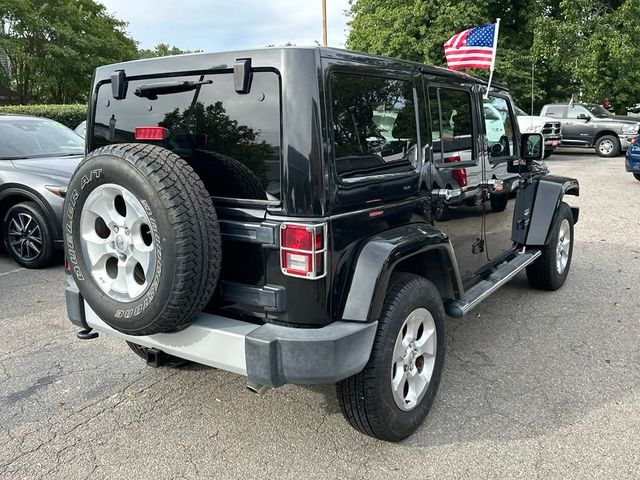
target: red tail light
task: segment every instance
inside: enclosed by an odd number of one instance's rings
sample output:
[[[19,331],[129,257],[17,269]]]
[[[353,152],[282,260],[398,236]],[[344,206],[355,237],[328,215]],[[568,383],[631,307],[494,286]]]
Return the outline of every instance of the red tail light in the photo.
[[[632,138],[630,142],[632,144],[637,144],[638,140],[638,138],[640,137],[636,136]]]
[[[466,187],[468,184],[468,179],[466,169],[463,168],[459,169],[453,169],[451,172],[453,178],[458,184],[460,188]],[[461,161],[461,156],[453,156],[444,159],[444,163],[456,163]]]
[[[71,265],[69,261],[65,255],[65,271],[68,273],[72,272],[71,271]]]
[[[282,272],[286,275],[315,279],[324,277],[326,273],[326,224],[316,225],[293,224],[285,223],[281,225],[281,264]]]
[[[135,127],[135,140],[149,140],[162,141],[168,138],[168,129],[161,127]]]

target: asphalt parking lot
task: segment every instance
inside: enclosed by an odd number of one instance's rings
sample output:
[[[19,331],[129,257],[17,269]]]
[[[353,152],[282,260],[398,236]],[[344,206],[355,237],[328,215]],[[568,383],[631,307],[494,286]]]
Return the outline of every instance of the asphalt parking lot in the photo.
[[[617,478],[638,478],[640,470],[640,232],[640,183],[624,171],[623,158],[601,159],[587,152],[554,154],[547,164],[554,174],[575,176],[581,181],[582,197],[569,200],[582,207],[571,272],[564,288],[554,293],[532,291],[523,274],[464,319],[449,320],[447,338],[448,356],[440,390],[430,416],[417,433],[401,444],[388,444],[360,435],[342,420],[332,386],[310,387],[286,386],[260,397],[247,393],[243,377],[195,365],[174,369],[149,369],[120,341],[105,337],[90,341],[77,341],[74,328],[65,317],[62,265],[41,271],[21,270],[0,252],[0,477],[25,479],[214,478],[470,478]]]

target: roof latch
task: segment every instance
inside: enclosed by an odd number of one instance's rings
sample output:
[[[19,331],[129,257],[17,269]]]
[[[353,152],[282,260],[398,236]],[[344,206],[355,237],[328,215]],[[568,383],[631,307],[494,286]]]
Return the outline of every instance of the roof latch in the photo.
[[[124,70],[116,70],[111,74],[111,78],[112,92],[113,98],[118,100],[127,98],[126,97],[128,83],[125,72]]]
[[[252,75],[251,66],[251,58],[245,58],[243,59],[236,59],[233,70],[234,74],[234,85],[236,93],[245,94],[249,93],[251,86]]]

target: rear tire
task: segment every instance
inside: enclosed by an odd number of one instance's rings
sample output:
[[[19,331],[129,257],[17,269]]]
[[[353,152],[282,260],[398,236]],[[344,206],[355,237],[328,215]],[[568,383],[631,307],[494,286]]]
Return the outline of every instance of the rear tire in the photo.
[[[370,358],[363,371],[336,384],[338,399],[343,415],[352,427],[370,436],[387,441],[400,441],[413,433],[421,424],[431,408],[440,382],[445,354],[444,308],[438,291],[432,283],[422,277],[402,272],[392,277],[386,296]]]
[[[33,269],[44,268],[51,264],[55,250],[51,230],[46,217],[39,206],[33,202],[24,202],[12,206],[6,213],[2,223],[2,236],[7,252],[18,264],[26,268]]]
[[[503,212],[506,208],[508,204],[510,194],[507,191],[503,193],[492,193],[490,197],[490,201],[491,207],[494,212]]]
[[[162,147],[143,144],[114,144],[96,150],[87,156],[77,168],[69,185],[64,207],[65,252],[80,293],[99,317],[116,330],[133,335],[148,335],[181,330],[189,325],[209,301],[216,286],[220,271],[221,245],[218,222],[211,198],[200,178],[183,159]]]
[[[634,176],[636,180],[640,181],[640,173],[634,173],[633,176]]]
[[[621,150],[620,143],[619,139],[611,135],[605,135],[597,139],[595,146],[596,151],[600,157],[608,158],[613,157],[619,155]]]
[[[527,277],[531,286],[538,289],[554,291],[563,286],[569,271],[572,259],[574,231],[573,216],[570,208],[564,201],[560,206],[552,228],[549,244],[542,249],[542,255],[531,265],[526,269]]]

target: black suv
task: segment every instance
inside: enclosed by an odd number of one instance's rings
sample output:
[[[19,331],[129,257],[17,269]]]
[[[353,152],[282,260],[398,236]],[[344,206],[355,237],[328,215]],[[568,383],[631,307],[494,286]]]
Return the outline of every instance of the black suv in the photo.
[[[428,413],[439,385],[444,361],[446,316],[461,317],[523,269],[534,287],[553,291],[563,285],[570,267],[577,210],[563,202],[564,194],[578,195],[576,180],[548,175],[536,162],[544,153],[542,134],[519,134],[510,93],[496,86],[484,101],[485,83],[465,75],[414,63],[325,48],[287,48],[160,58],[100,67],[95,71],[87,129],[87,155],[71,179],[65,203],[68,314],[83,339],[95,338],[99,332],[125,339],[136,353],[154,365],[186,359],[248,376],[248,387],[257,392],[287,384],[335,384],[343,415],[358,431],[393,442],[411,435]],[[434,220],[433,213],[443,203],[452,207],[447,220]],[[501,118],[488,125],[483,115],[487,101]],[[454,188],[440,188],[433,176],[456,177]]]
[[[541,115],[558,119],[562,124],[562,146],[566,146],[594,148],[597,154],[602,157],[614,157],[627,150],[639,132],[640,123],[638,118],[632,117],[615,115],[599,105],[593,104],[560,104],[546,105],[542,108]]]

